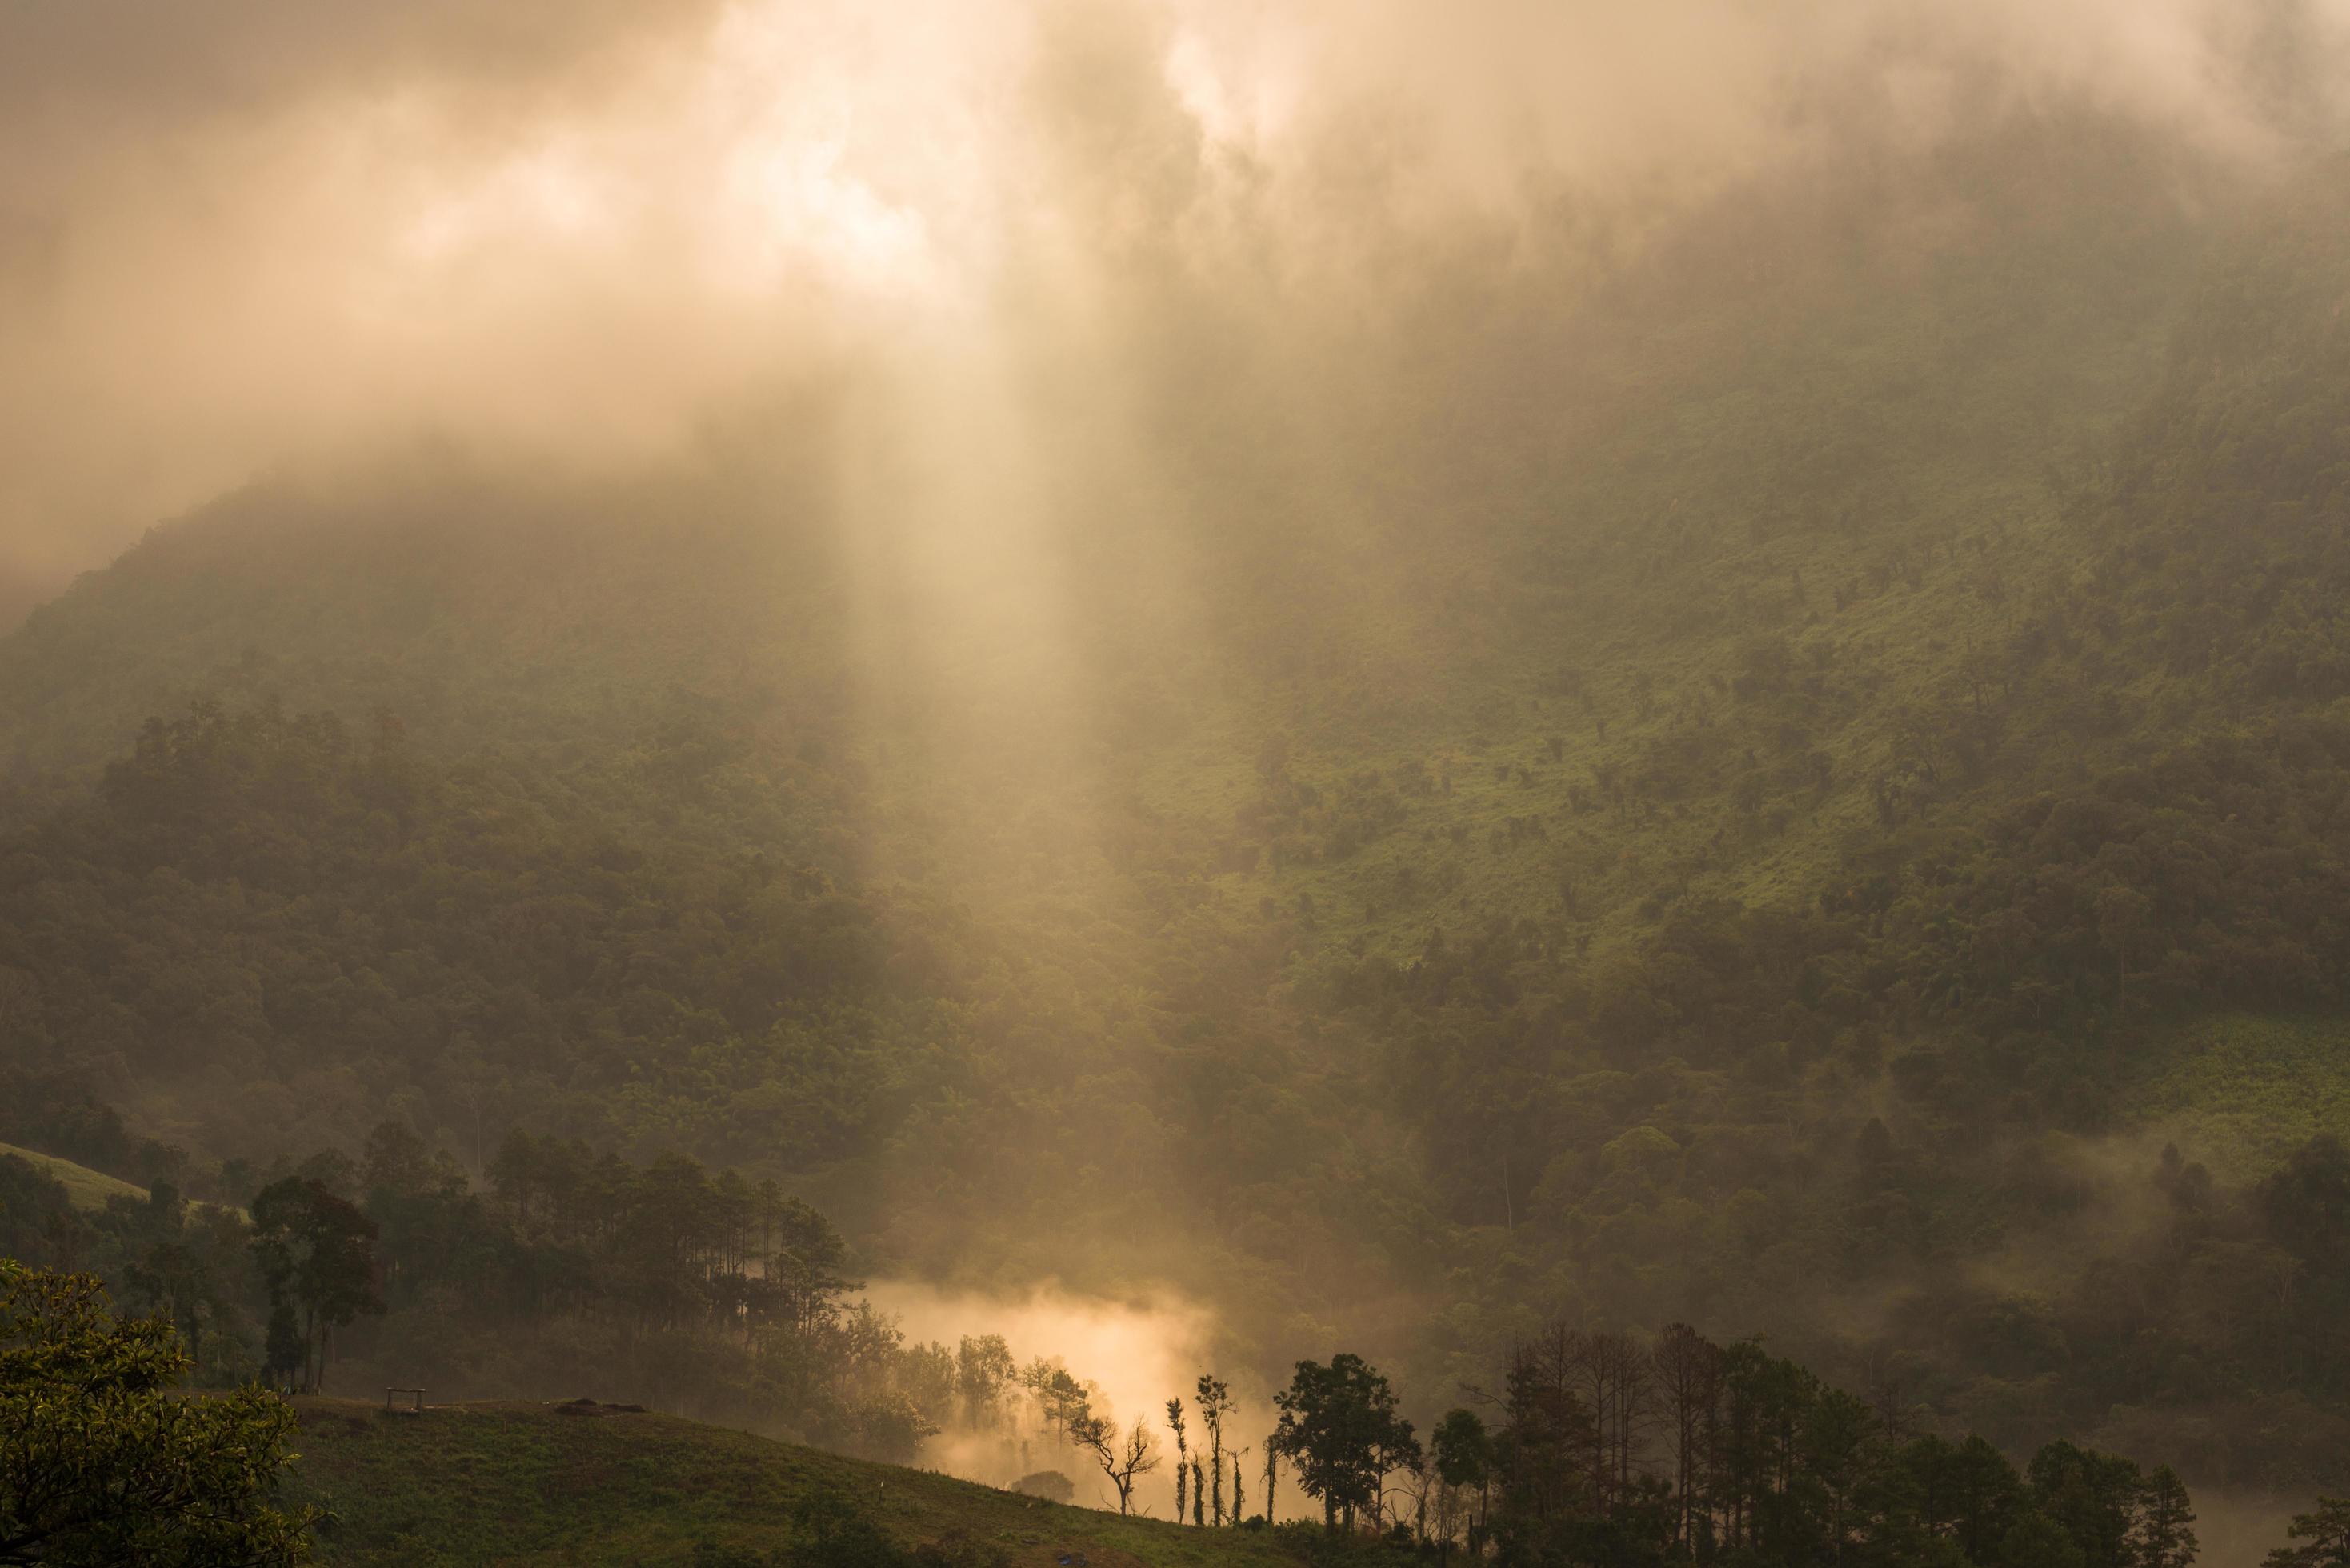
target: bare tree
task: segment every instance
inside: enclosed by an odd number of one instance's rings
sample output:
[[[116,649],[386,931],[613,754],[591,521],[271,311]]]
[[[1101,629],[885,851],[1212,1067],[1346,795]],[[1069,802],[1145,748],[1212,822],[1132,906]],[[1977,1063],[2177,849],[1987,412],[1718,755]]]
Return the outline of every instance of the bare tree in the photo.
[[[1089,1408],[1073,1417],[1066,1428],[1071,1441],[1095,1459],[1118,1492],[1120,1514],[1130,1514],[1133,1490],[1139,1478],[1157,1469],[1159,1462],[1155,1437],[1139,1416],[1123,1435],[1109,1417],[1094,1414]]]
[[[1388,1517],[1399,1526],[1405,1521],[1405,1502],[1409,1504],[1409,1515],[1414,1540],[1424,1547],[1430,1542],[1429,1519],[1431,1490],[1437,1483],[1434,1469],[1422,1462],[1406,1464],[1402,1469],[1403,1484],[1382,1488],[1381,1501],[1391,1496],[1401,1500]]]

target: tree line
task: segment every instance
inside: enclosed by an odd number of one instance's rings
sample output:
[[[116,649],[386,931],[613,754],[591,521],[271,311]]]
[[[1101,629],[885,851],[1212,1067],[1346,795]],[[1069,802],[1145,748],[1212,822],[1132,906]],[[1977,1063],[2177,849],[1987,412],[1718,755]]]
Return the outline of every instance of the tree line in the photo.
[[[1743,1568],[1833,1564],[1864,1568],[2185,1568],[2198,1557],[2192,1501],[2176,1472],[2056,1439],[2020,1467],[1984,1439],[1920,1431],[1918,1413],[1894,1402],[1872,1406],[1751,1340],[1721,1345],[1681,1324],[1646,1338],[1552,1323],[1514,1345],[1497,1386],[1449,1411],[1422,1442],[1384,1375],[1352,1353],[1301,1363],[1275,1398],[1261,1512],[1251,1521],[1238,1495],[1227,1512],[1213,1481],[1203,1517],[1198,1469],[1187,1488],[1195,1525],[1266,1525],[1277,1518],[1276,1460],[1288,1461],[1292,1484],[1320,1507],[1326,1535],[1384,1542],[1398,1551],[1535,1568],[1627,1568],[1693,1563]],[[1216,1418],[1228,1408],[1220,1382],[1202,1376],[1196,1402],[1215,1475],[1225,1449]],[[1191,1449],[1181,1401],[1169,1402],[1180,1478]]]

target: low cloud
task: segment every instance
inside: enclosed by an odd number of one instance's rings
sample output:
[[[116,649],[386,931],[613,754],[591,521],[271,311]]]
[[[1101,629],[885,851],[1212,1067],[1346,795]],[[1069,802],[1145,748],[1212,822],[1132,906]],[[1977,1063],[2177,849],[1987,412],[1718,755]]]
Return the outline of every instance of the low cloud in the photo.
[[[1136,325],[1180,337],[1184,308],[1203,298],[1273,341],[1327,329],[1446,288],[1443,259],[1465,244],[1500,245],[1538,267],[1597,228],[1620,237],[1729,181],[1872,138],[1908,146],[2037,104],[2079,101],[2253,158],[2333,125],[2320,92],[2341,52],[2350,0],[2250,5],[2196,0],[1949,5],[1887,0],[1767,8],[1709,0],[1632,7],[1493,0],[1440,14],[1399,2],[919,0],[888,10],[807,0],[478,5],[33,0],[0,14],[0,572],[43,585],[102,560],[146,524],[274,467],[336,462],[427,435],[590,476],[690,452],[716,419],[790,386],[843,377],[943,423],[938,388],[1087,384],[1118,404]],[[956,384],[941,364],[993,367]]]

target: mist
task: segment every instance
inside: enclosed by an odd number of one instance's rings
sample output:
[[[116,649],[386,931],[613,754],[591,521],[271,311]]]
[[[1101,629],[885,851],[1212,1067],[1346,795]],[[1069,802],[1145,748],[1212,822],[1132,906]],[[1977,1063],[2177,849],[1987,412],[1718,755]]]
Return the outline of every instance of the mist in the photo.
[[[876,1282],[865,1295],[892,1318],[910,1342],[956,1345],[963,1335],[1001,1335],[1023,1366],[1039,1359],[1058,1360],[1094,1392],[1096,1410],[1126,1428],[1140,1417],[1153,1431],[1159,1462],[1136,1490],[1137,1509],[1157,1517],[1173,1517],[1174,1457],[1165,1418],[1167,1402],[1179,1398],[1191,1416],[1199,1377],[1215,1375],[1229,1342],[1211,1308],[1166,1293],[1128,1302],[1072,1293],[1049,1282],[1003,1296],[907,1282]],[[925,1446],[926,1459],[951,1473],[1007,1488],[1037,1470],[1059,1471],[1072,1480],[1077,1498],[1090,1506],[1117,1509],[1117,1498],[1086,1455],[1050,1431],[1014,1437],[951,1428]],[[1234,1389],[1238,1409],[1226,1418],[1230,1447],[1247,1449],[1255,1459],[1253,1485],[1262,1474],[1263,1441],[1276,1421],[1268,1394],[1243,1380]]]
[[[2251,1563],[2311,1498],[2350,1483],[2344,972],[2350,972],[2350,457],[2348,0],[1661,0],[1654,5],[1309,0],[515,0],[33,3],[0,7],[0,1140],[2,1243],[176,1318],[211,1385],[317,1388],[330,1360],[244,1230],[264,1189],[379,1227],[380,1297],[338,1343],[349,1374],[488,1401],[627,1404],[1005,1488],[1057,1470],[1088,1510],[1119,1501],[1066,1435],[1073,1412],[1150,1426],[1204,1374],[1230,1381],[1253,1490],[1292,1374],[1356,1354],[1422,1440],[1463,1411],[1551,1469],[1467,1483],[1386,1451],[1451,1543],[1492,1510],[1527,1542],[1579,1507],[1609,1529],[1762,1531],[1667,1456],[1669,1369],[1854,1430],[1883,1474],[1982,1437],[2022,1523],[2057,1514],[2073,1442],[2127,1459],[2135,1531],[2169,1466],[2204,1507],[2203,1562]],[[5,1163],[13,1146],[147,1189],[111,1208]],[[1017,1364],[972,1381],[957,1346],[992,1334]],[[1133,1506],[1175,1512],[1164,1463]]]
[[[193,17],[168,5],[16,6],[0,25],[0,351],[6,360],[0,567],[43,585],[101,563],[149,524],[265,472],[348,463],[429,435],[565,474],[608,475],[692,452],[714,422],[793,385],[851,376],[937,442],[974,414],[1018,423],[983,438],[1000,454],[1068,447],[1036,425],[1066,412],[1052,389],[1077,386],[1106,427],[1076,439],[1118,489],[1148,491],[1151,412],[1137,383],[1134,332],[1174,333],[1185,310],[1213,309],[1311,404],[1316,339],[1461,285],[1456,258],[1484,247],[1568,290],[1629,254],[1677,211],[1770,168],[1881,147],[1902,153],[2053,102],[2084,102],[2248,160],[2274,156],[2333,111],[2320,96],[2345,32],[2340,8],[2197,4],[1936,6],[1884,0],[1775,12],[1710,3],[1622,9],[1488,4],[1437,23],[1407,7],[1197,4],[916,5],[879,17],[829,5],[463,8],[236,4]]]

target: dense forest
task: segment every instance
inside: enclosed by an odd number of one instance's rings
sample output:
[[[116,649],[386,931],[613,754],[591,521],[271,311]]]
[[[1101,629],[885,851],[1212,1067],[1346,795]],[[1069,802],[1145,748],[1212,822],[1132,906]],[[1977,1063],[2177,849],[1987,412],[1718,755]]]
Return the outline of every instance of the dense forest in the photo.
[[[910,1345],[847,1284],[871,1277],[1185,1297],[1215,1309],[1236,1384],[1356,1344],[1424,1418],[1488,1387],[1492,1428],[1401,1518],[1376,1493],[1357,1512],[1524,1553],[1708,1551],[1726,1560],[2168,1565],[2176,1481],[2306,1495],[2350,1484],[2350,1081],[2342,1066],[2350,925],[2350,220],[2338,159],[2242,180],[2093,113],[2043,110],[1880,168],[1861,156],[1716,195],[1593,284],[1473,251],[1390,325],[1317,341],[1319,411],[1350,459],[1326,473],[1284,441],[1286,385],[1205,281],[1139,271],[1121,306],[1159,417],[1166,507],[1116,508],[1079,456],[1045,530],[1072,578],[1068,664],[927,618],[826,525],[837,498],[794,442],[721,451],[690,476],[585,494],[429,452],[339,485],[270,483],[162,526],[0,644],[0,1138],[150,1185],[153,1199],[79,1218],[35,1173],[1,1162],[0,1253],[102,1272],[127,1304],[180,1324],[203,1378],[371,1370],[490,1397],[609,1368],[603,1393],[898,1459],[974,1414],[968,1345]],[[341,1228],[380,1251],[339,1304],[272,1277],[249,1237]],[[1693,1345],[1712,1391],[1702,1460],[1664,1439],[1692,1418],[1652,1378]],[[1007,1440],[1048,1443],[1049,1371],[1026,1387]]]
[[[307,1393],[323,1388],[341,1349],[382,1367],[513,1388],[549,1376],[589,1379],[731,1424],[781,1427],[837,1448],[910,1463],[938,1433],[986,1434],[1019,1454],[1021,1490],[1066,1503],[1076,1493],[1067,1469],[1099,1469],[1123,1514],[1170,1455],[1152,1417],[1118,1415],[1055,1357],[1019,1366],[1000,1336],[910,1345],[839,1272],[846,1247],[821,1215],[775,1189],[671,1156],[641,1168],[562,1141],[517,1135],[499,1151],[487,1195],[397,1123],[370,1136],[363,1164],[329,1152],[266,1181],[245,1210],[190,1204],[166,1185],[82,1218],[62,1188],[19,1157],[1,1155],[0,1397],[36,1397],[65,1350],[90,1358],[102,1334],[90,1277],[26,1272],[21,1265],[102,1269],[114,1279],[138,1358],[162,1334],[195,1386],[232,1389],[262,1443],[281,1441],[285,1420],[244,1408],[258,1378]],[[1421,1442],[1386,1376],[1350,1352],[1301,1363],[1274,1398],[1275,1426],[1252,1443],[1226,1380],[1207,1373],[1164,1406],[1174,1478],[1172,1521],[1203,1530],[1268,1529],[1281,1517],[1283,1478],[1321,1512],[1321,1534],[1291,1532],[1309,1555],[1385,1545],[1402,1560],[1461,1550],[1505,1563],[1972,1563],[1987,1568],[2178,1568],[2196,1560],[2193,1504],[2176,1473],[2054,1441],[2020,1469],[1979,1436],[1955,1442],[1916,1429],[1919,1412],[1893,1399],[1873,1407],[1749,1340],[1723,1347],[1681,1324],[1648,1337],[1551,1323],[1513,1344],[1493,1395],[1470,1390],[1494,1416],[1454,1407]],[[0,1485],[0,1525],[68,1540],[131,1527],[127,1507],[87,1512],[36,1488],[50,1423],[16,1421],[22,1453]],[[795,1562],[894,1561],[895,1549],[848,1505],[806,1520]],[[68,1446],[85,1458],[103,1449],[143,1481],[160,1464],[134,1442],[106,1450],[92,1420]],[[264,1512],[275,1545],[253,1561],[283,1561],[285,1516]],[[642,1409],[584,1397],[559,1408]]]

